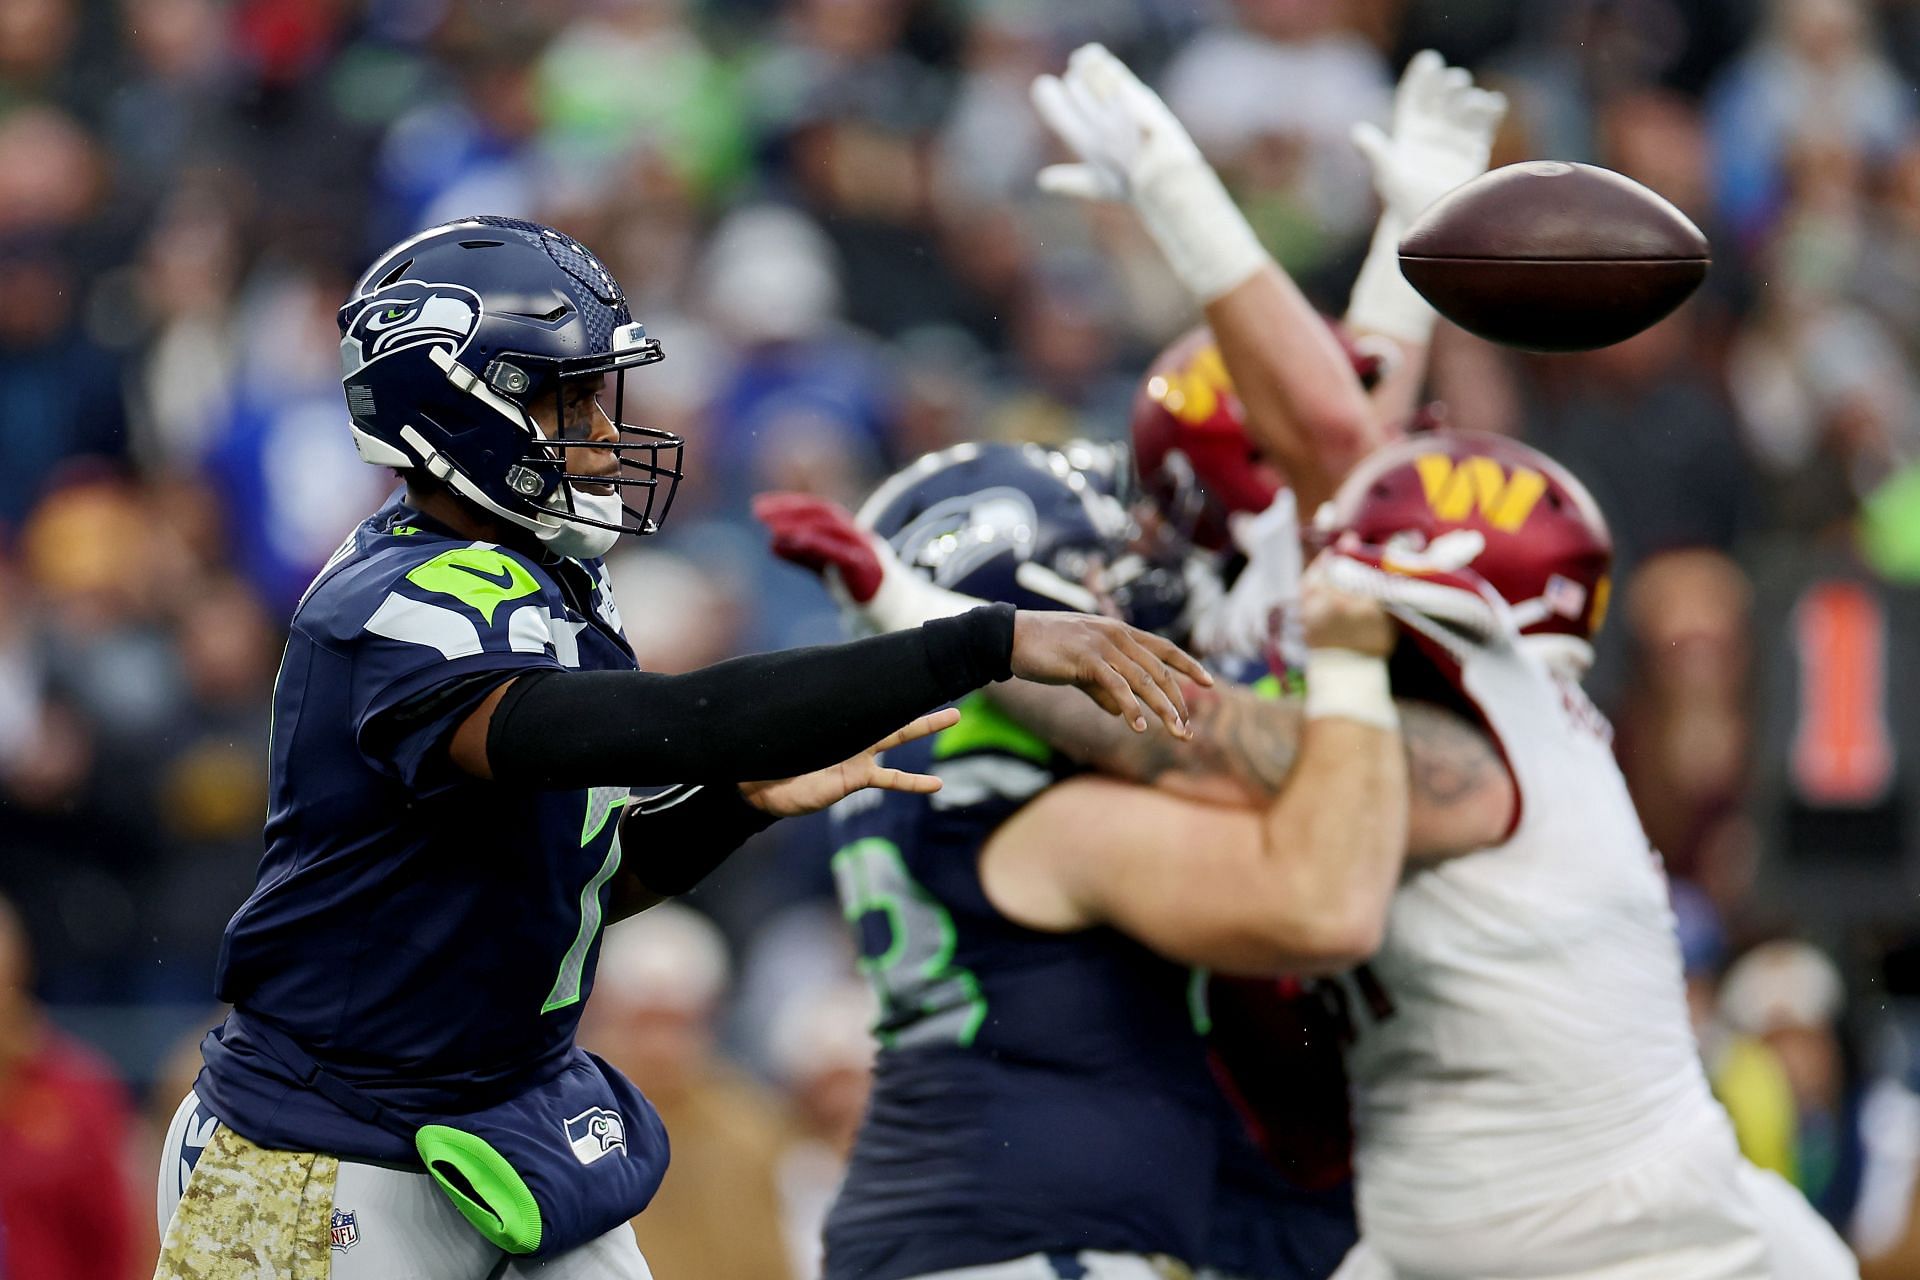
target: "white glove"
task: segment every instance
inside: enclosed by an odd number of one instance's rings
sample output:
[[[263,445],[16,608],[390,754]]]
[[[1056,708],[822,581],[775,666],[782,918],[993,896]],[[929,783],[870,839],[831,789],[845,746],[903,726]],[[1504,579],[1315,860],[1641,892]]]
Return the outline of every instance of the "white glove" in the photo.
[[[1508,106],[1503,93],[1476,88],[1467,69],[1447,66],[1439,54],[1428,49],[1412,57],[1394,94],[1390,135],[1368,121],[1353,126],[1351,139],[1372,167],[1375,186],[1389,214],[1409,227],[1427,207],[1449,191],[1487,171],[1493,139]]]
[[[1290,668],[1305,658],[1297,608],[1302,570],[1301,538],[1293,491],[1283,489],[1266,510],[1258,513],[1236,513],[1228,518],[1231,537],[1248,562],[1225,595],[1196,619],[1192,637],[1197,651],[1205,657],[1265,658],[1270,648],[1277,647]]]
[[[886,539],[868,534],[883,568],[880,585],[865,603],[855,602],[845,589],[837,571],[829,570],[826,577],[830,594],[840,606],[850,630],[856,635],[886,633],[910,629],[932,620],[961,614],[988,602],[939,586],[901,562]]]
[[[1039,115],[1080,160],[1043,168],[1037,182],[1044,191],[1090,200],[1123,200],[1131,203],[1182,283],[1203,306],[1248,279],[1271,259],[1184,127],[1157,95],[1106,49],[1095,42],[1073,52],[1065,76],[1039,75],[1032,84],[1032,98]]]
[[[1371,123],[1355,124],[1351,139],[1372,167],[1374,184],[1384,206],[1371,248],[1352,296],[1346,320],[1353,329],[1382,333],[1416,344],[1429,341],[1435,312],[1401,277],[1398,262],[1398,242],[1425,209],[1446,193],[1486,171],[1494,137],[1508,106],[1504,94],[1476,88],[1468,70],[1447,66],[1439,54],[1427,49],[1410,60],[1394,95],[1390,135]]]

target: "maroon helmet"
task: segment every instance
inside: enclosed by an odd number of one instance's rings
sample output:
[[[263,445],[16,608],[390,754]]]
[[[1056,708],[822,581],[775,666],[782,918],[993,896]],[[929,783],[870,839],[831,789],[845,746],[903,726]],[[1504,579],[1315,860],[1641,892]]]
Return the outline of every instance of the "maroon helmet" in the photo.
[[[1198,544],[1216,550],[1227,546],[1227,514],[1263,511],[1287,482],[1282,472],[1264,459],[1247,433],[1245,408],[1236,394],[1212,331],[1204,323],[1176,339],[1152,362],[1134,400],[1130,424],[1134,463],[1144,492],[1177,529]],[[1383,374],[1383,358],[1360,350],[1338,322],[1328,321],[1364,386],[1371,389]]]
[[[1330,546],[1347,538],[1369,548],[1420,550],[1445,533],[1467,529],[1482,535],[1485,544],[1467,567],[1511,606],[1522,634],[1566,636],[1585,643],[1601,628],[1608,604],[1613,547],[1606,521],[1589,492],[1571,473],[1537,450],[1512,439],[1491,434],[1442,432],[1410,437],[1377,450],[1358,465],[1315,519],[1315,535]]]

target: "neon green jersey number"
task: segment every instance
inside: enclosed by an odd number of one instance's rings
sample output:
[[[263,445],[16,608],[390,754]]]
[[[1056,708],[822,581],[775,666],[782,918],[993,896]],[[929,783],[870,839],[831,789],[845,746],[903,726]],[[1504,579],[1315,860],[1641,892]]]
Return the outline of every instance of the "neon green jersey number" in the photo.
[[[875,1034],[890,1049],[932,1043],[971,1045],[986,1017],[987,1003],[972,972],[952,963],[957,935],[950,913],[910,875],[898,846],[886,839],[868,838],[851,843],[834,855],[832,866],[844,914],[864,948],[858,965],[873,984],[882,1008]],[[875,954],[868,952],[884,938],[884,947]]]
[[[575,938],[565,955],[552,988],[542,1007],[543,1014],[572,1005],[579,1000],[587,954],[604,921],[600,892],[617,871],[621,860],[620,836],[617,824],[601,866],[582,888],[579,898],[580,920]],[[588,791],[587,810],[582,829],[581,848],[589,846],[619,809],[629,803],[631,796],[625,787],[598,787]]]

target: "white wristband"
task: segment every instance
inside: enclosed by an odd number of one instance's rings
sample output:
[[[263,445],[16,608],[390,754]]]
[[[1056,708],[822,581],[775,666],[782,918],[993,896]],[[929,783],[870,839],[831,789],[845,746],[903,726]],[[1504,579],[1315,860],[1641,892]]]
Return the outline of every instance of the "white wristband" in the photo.
[[[1203,307],[1258,273],[1271,259],[1210,165],[1202,161],[1165,166],[1141,181],[1133,192],[1134,207],[1177,278]]]
[[[890,561],[886,565],[879,588],[866,604],[853,607],[879,632],[890,632],[909,629],[928,621],[964,613],[986,602],[939,586],[896,561]]]
[[[1406,280],[1399,265],[1399,242],[1407,228],[1399,217],[1387,212],[1381,218],[1351,294],[1344,322],[1356,333],[1378,333],[1412,345],[1429,344],[1438,313]]]
[[[1386,660],[1347,649],[1317,648],[1309,651],[1305,671],[1305,713],[1308,719],[1337,717],[1356,721],[1393,732],[1399,730],[1399,718],[1390,687]]]

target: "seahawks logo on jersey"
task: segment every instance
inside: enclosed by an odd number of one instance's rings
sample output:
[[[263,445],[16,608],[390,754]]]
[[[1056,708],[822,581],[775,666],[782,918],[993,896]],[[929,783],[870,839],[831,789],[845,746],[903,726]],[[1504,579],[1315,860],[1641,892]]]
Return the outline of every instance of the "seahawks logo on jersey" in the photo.
[[[456,357],[465,347],[478,326],[482,313],[482,301],[473,290],[458,284],[401,280],[382,288],[366,299],[342,339],[343,376],[350,377],[370,363],[404,350],[426,345],[444,345]]]
[[[611,1109],[597,1106],[565,1121],[565,1133],[574,1156],[583,1165],[591,1165],[611,1152],[626,1156],[625,1126],[620,1115]]]

